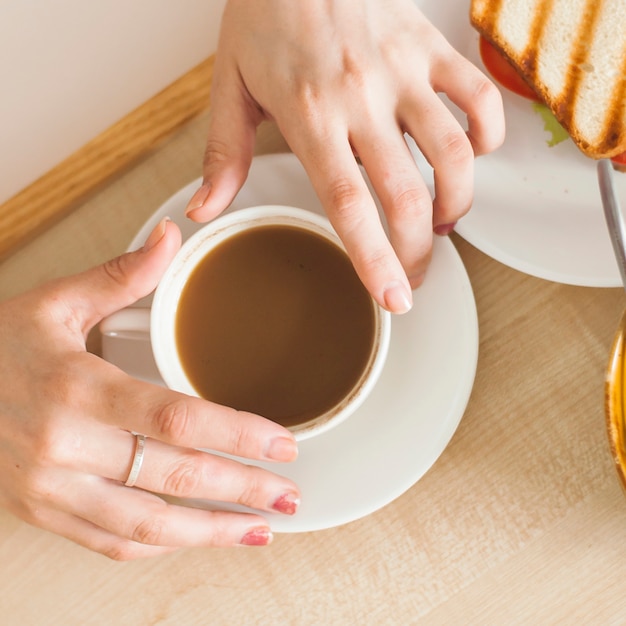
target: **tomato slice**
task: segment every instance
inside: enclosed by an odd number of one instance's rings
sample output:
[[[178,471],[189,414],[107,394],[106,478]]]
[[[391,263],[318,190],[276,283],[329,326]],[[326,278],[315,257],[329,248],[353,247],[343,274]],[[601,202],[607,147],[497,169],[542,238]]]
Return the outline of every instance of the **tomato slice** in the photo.
[[[486,68],[496,81],[506,88],[515,93],[526,98],[537,102],[541,102],[541,100],[534,91],[521,77],[515,69],[490,42],[481,36],[479,45],[480,55],[483,62]]]
[[[616,168],[618,170],[622,172],[626,172],[626,152],[617,155],[611,158],[612,162]]]
[[[515,69],[503,55],[499,51],[495,46],[482,36],[480,36],[479,50],[481,58],[486,68],[496,81],[509,90],[521,96],[533,101],[541,103],[542,101],[533,90],[521,77]],[[611,158],[612,162],[618,170],[626,172],[626,151]]]

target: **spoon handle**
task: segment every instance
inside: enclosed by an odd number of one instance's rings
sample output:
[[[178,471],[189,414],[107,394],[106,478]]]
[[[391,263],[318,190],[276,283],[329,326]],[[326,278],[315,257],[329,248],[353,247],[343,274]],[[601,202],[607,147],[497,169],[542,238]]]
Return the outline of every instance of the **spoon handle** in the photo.
[[[609,159],[602,159],[598,161],[597,169],[600,191],[606,220],[615,255],[618,263],[623,285],[626,289],[626,225],[622,214],[620,208],[613,181],[613,167]]]

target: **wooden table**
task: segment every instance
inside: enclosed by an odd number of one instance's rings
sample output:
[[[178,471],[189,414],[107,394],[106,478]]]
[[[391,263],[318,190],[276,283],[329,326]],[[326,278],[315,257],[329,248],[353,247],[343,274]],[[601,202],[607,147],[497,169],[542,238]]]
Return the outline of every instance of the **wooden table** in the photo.
[[[626,301],[622,290],[568,287],[523,275],[489,258],[457,236],[452,235],[473,283],[480,323],[480,354],[474,390],[460,427],[446,450],[426,476],[396,501],[371,516],[338,528],[312,533],[280,535],[265,549],[189,549],[155,560],[117,563],[32,527],[0,510],[0,623],[4,625],[248,625],[567,624],[626,624],[626,502],[609,455],[603,412],[603,383],[610,345]],[[122,252],[146,217],[172,193],[199,175],[207,120],[206,112],[187,123],[134,167],[88,197],[73,213],[7,258],[0,267],[0,297],[5,298],[51,278],[81,270]],[[258,152],[285,149],[270,125],[260,132]]]

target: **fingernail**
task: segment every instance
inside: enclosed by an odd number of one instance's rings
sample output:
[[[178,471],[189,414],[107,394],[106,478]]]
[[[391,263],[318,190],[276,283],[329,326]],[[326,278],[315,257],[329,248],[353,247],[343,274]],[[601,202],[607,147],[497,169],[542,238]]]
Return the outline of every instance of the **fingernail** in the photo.
[[[265,454],[266,458],[276,461],[285,462],[289,462],[295,460],[298,455],[298,450],[296,441],[290,438],[282,436],[273,438],[269,442]]]
[[[384,291],[384,300],[385,306],[391,313],[402,314],[408,312],[412,307],[412,297],[402,282],[398,281],[394,281],[388,285]]]
[[[241,538],[240,545],[249,546],[264,546],[269,545],[272,541],[273,535],[269,528],[265,527],[258,527],[250,530]]]
[[[272,505],[272,508],[277,511],[284,514],[291,515],[295,514],[300,503],[300,498],[298,494],[293,492],[287,492],[276,499]]]
[[[156,246],[165,234],[167,227],[168,222],[171,221],[169,217],[164,217],[156,226],[152,231],[146,240],[143,247],[143,251],[146,252],[150,250]]]
[[[434,231],[437,235],[442,236],[446,236],[450,234],[454,229],[456,225],[456,221],[451,223],[439,225],[434,227]]]
[[[210,185],[207,183],[205,183],[196,191],[188,203],[185,211],[185,215],[188,216],[194,211],[202,207],[205,203],[208,198],[210,191]]]

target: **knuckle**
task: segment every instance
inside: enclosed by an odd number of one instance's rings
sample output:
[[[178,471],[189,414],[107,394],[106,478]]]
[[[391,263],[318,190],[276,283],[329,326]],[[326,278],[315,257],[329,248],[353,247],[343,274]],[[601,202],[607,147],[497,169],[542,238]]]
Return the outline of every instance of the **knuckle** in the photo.
[[[371,74],[363,65],[360,54],[353,52],[350,48],[346,48],[342,51],[341,62],[341,76],[344,82],[356,88],[362,88],[366,85]]]
[[[320,110],[322,106],[322,98],[320,90],[313,83],[303,80],[296,82],[294,88],[294,98],[298,105],[300,113],[307,126],[315,126],[315,122],[320,118]]]
[[[21,510],[20,515],[27,521],[33,525],[37,526],[41,526],[43,521],[43,514],[40,505],[42,501],[51,490],[51,486],[47,476],[46,472],[39,468],[23,472],[20,482],[20,486],[22,493],[22,497],[20,503]]]
[[[368,252],[363,251],[362,253],[357,255],[358,257],[356,261],[363,270],[366,275],[378,275],[383,274],[389,263],[389,256],[386,250],[378,249],[367,251]]]
[[[224,517],[220,511],[206,511],[208,522],[206,528],[204,545],[214,547],[229,547],[234,545],[236,541],[234,535],[234,530],[229,522],[227,517]]]
[[[477,154],[483,154],[497,148],[503,143],[505,136],[505,127],[501,93],[494,83],[483,77],[478,82],[473,99],[474,112],[473,116],[480,121],[479,130],[471,134]]]
[[[83,359],[78,355],[64,354],[62,359],[56,360],[48,367],[40,372],[39,388],[41,397],[47,398],[48,404],[62,406],[77,405],[85,395],[84,374],[85,370]]]
[[[401,220],[405,220],[414,219],[427,212],[432,210],[432,202],[429,193],[413,185],[408,185],[396,190],[392,197],[392,201],[394,216]]]
[[[495,106],[500,106],[501,100],[501,95],[500,91],[493,82],[484,77],[479,77],[474,90],[473,100],[479,109],[485,108],[487,110],[491,110]]]
[[[76,330],[82,330],[82,326],[80,316],[76,308],[69,305],[64,288],[63,279],[57,279],[43,286],[42,289],[43,297],[38,299],[34,304],[32,310],[32,315],[28,318],[28,322],[35,325],[40,328],[48,329],[51,319],[60,326],[67,328],[71,332],[76,332]]]
[[[339,219],[344,221],[353,219],[359,214],[360,194],[358,189],[351,181],[344,179],[339,179],[330,184],[328,190],[328,199],[331,207]]]
[[[167,441],[182,442],[190,438],[192,426],[192,421],[187,403],[183,398],[179,398],[162,405],[157,411],[153,420],[153,425],[158,437]]]
[[[44,429],[39,435],[34,438],[32,446],[32,451],[33,455],[42,468],[62,465],[65,458],[69,456],[65,449],[65,440],[61,437],[52,435],[48,429]],[[31,472],[29,475],[29,481],[32,487],[40,483],[37,472]]]
[[[204,162],[206,166],[213,163],[219,163],[227,160],[232,149],[232,147],[215,137],[212,137],[207,140],[204,153]]]
[[[211,531],[209,538],[208,545],[215,547],[231,547],[234,543],[231,531],[230,533],[226,528],[222,529],[215,529]]]
[[[132,530],[130,537],[131,540],[142,544],[155,545],[159,545],[164,534],[165,528],[164,520],[158,515],[146,517],[138,521]]]
[[[440,139],[439,143],[442,154],[448,165],[453,166],[462,164],[473,159],[473,151],[470,142],[465,133],[459,130],[455,130],[444,133]]]
[[[250,446],[249,445],[250,441],[253,436],[248,427],[246,421],[239,419],[232,419],[229,423],[228,441],[229,449],[233,451],[234,454],[244,454],[249,451]],[[238,411],[235,416],[235,417],[242,414]]]
[[[36,459],[37,467],[26,473],[29,481],[33,487],[41,484],[41,477],[38,470],[43,472],[47,469],[57,467],[66,467],[72,464],[76,457],[80,455],[81,439],[77,433],[69,432],[65,429],[61,432],[53,427],[54,417],[48,424],[40,429],[33,437],[31,443],[31,449],[32,458]]]
[[[331,78],[325,76],[321,80],[319,76],[313,76],[301,73],[290,75],[289,98],[297,103],[300,119],[306,120],[306,125],[313,129],[318,128],[323,120],[327,119],[333,100],[327,89],[328,81],[341,86],[342,92],[355,94],[359,94],[359,101],[363,104],[369,105],[375,100],[372,86],[375,82],[371,69],[363,61],[362,57],[348,47],[344,47],[337,56],[337,63],[333,65]]]
[[[262,490],[256,473],[252,467],[247,467],[248,471],[245,473],[245,477],[241,484],[238,494],[235,501],[238,504],[251,506],[250,505],[258,504],[260,494]]]
[[[40,467],[63,466],[71,463],[80,454],[83,443],[81,431],[77,429],[67,428],[65,416],[70,408],[78,406],[84,401],[87,387],[84,383],[84,378],[72,358],[68,357],[62,364],[40,373],[37,393],[39,397],[45,399],[46,405],[46,418],[35,428],[30,431],[31,438],[30,442],[33,458],[37,459],[37,463]]]
[[[127,256],[125,254],[108,260],[100,266],[101,270],[109,280],[119,287],[126,288],[129,283],[129,278],[126,263]]]
[[[298,75],[292,78],[288,92],[284,96],[285,100],[291,101],[298,112],[298,125],[291,124],[277,114],[276,118],[281,131],[290,145],[303,146],[312,145],[320,149],[328,143],[332,137],[334,123],[329,122],[334,118],[330,115],[332,108],[332,102],[328,97],[328,93],[318,82],[307,77]]]
[[[196,494],[201,480],[202,473],[198,462],[200,453],[194,454],[190,457],[176,463],[166,478],[164,484],[165,493],[176,496],[183,497],[188,497]]]
[[[138,557],[136,547],[131,541],[125,540],[119,540],[105,547],[100,550],[101,554],[110,559],[116,561],[121,562],[133,560]]]

